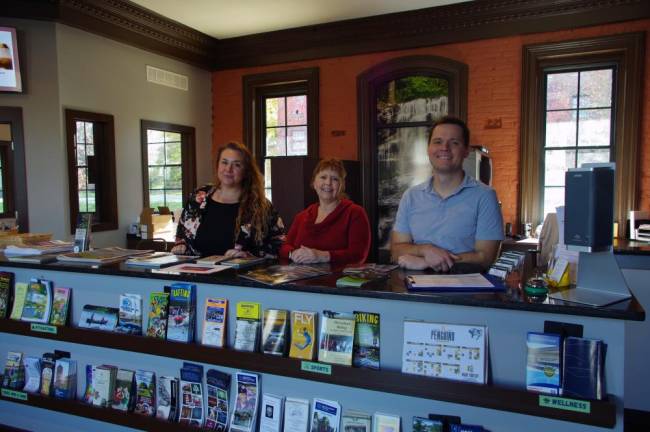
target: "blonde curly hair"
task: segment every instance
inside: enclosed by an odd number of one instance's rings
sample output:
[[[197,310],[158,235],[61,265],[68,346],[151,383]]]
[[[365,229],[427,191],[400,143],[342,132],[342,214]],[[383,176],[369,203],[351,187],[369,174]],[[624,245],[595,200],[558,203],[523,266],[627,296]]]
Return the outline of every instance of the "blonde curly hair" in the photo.
[[[239,200],[240,204],[237,218],[235,224],[235,238],[237,238],[241,230],[242,221],[249,222],[255,233],[255,242],[261,244],[266,234],[267,226],[266,221],[269,215],[271,208],[271,204],[265,197],[263,177],[253,158],[252,154],[248,148],[240,143],[233,141],[225,144],[218,149],[216,156],[217,172],[219,162],[221,158],[221,154],[228,149],[238,152],[242,157],[243,167],[242,192]],[[221,184],[215,172],[215,185],[218,189]]]

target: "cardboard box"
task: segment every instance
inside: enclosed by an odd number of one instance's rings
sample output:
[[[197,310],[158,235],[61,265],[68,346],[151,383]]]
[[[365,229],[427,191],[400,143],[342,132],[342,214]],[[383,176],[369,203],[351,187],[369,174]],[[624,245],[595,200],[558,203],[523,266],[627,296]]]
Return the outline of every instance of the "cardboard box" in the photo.
[[[173,220],[173,216],[167,207],[160,207],[161,214],[154,214],[154,209],[150,208],[144,208],[140,216],[140,222],[141,226],[146,226],[145,230],[140,229],[147,232],[148,236],[152,238],[159,234],[174,232],[175,228]]]

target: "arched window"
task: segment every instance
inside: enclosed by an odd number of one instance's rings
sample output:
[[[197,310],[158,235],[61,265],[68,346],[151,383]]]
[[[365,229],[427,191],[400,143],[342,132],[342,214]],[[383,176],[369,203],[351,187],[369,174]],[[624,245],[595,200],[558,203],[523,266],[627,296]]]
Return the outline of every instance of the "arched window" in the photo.
[[[429,131],[433,122],[445,115],[453,115],[466,120],[467,104],[467,66],[459,62],[436,56],[410,56],[392,59],[372,67],[358,77],[359,151],[363,183],[363,204],[368,213],[373,229],[373,247],[369,258],[383,263],[389,259],[389,239],[400,198],[408,187],[425,181],[431,171],[426,151]]]

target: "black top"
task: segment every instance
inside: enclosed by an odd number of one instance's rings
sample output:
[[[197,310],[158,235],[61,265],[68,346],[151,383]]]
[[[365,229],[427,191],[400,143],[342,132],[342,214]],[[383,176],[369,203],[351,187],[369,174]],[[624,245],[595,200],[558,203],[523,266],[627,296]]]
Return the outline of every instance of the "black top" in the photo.
[[[230,204],[220,203],[208,197],[205,215],[197,231],[195,243],[196,247],[200,252],[202,256],[219,255],[224,254],[226,250],[234,248],[234,233],[235,223],[239,209],[239,203]]]

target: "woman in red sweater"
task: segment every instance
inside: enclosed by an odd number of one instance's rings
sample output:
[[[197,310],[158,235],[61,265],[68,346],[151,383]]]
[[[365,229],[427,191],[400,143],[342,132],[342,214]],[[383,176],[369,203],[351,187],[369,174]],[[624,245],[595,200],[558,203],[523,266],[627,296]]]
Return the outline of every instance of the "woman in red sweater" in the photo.
[[[312,185],[318,196],[319,202],[311,205],[295,216],[287,237],[286,243],[280,248],[280,256],[301,264],[329,262],[337,264],[362,264],[367,258],[371,240],[369,221],[365,210],[345,197],[344,193],[346,172],[340,160],[328,159],[319,162],[314,171],[312,178]]]

